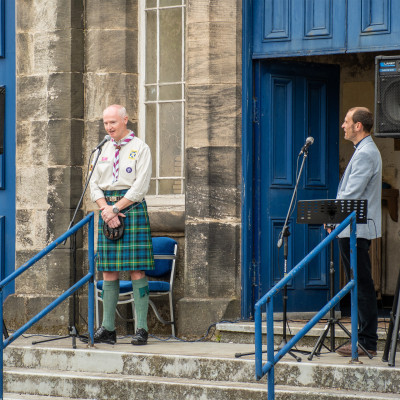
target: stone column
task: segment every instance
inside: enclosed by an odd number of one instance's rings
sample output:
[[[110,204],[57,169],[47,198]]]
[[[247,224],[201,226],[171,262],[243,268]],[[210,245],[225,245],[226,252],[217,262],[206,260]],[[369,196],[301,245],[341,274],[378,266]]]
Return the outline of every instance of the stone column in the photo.
[[[17,117],[16,184],[16,267],[20,266],[66,230],[80,194],[82,183],[81,166],[82,162],[83,112],[83,2],[75,0],[56,0],[51,2],[43,0],[16,0],[16,17],[17,35],[16,40],[17,92],[16,113]],[[20,326],[62,293],[69,287],[72,263],[68,244],[54,251],[17,280],[15,294],[9,297],[5,307],[7,327]],[[35,331],[58,332],[65,333],[71,313],[71,301],[67,302],[35,326]]]
[[[223,0],[212,2],[204,0],[187,0],[187,64],[186,165],[186,227],[185,296],[178,303],[180,334],[203,334],[210,324],[224,318],[236,318],[240,316],[240,171],[241,45],[241,1]]]

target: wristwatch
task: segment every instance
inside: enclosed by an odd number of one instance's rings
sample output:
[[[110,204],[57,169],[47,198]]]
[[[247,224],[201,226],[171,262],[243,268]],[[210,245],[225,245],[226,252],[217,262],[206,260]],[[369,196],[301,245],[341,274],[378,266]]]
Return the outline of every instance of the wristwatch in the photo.
[[[118,214],[120,211],[120,209],[115,205],[114,204],[112,211],[114,212],[112,213]]]

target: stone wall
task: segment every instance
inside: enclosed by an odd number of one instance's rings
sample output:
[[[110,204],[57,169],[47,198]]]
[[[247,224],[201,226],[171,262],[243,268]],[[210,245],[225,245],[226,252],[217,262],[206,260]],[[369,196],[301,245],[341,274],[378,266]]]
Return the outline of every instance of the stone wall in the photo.
[[[102,110],[112,103],[124,104],[129,112],[129,127],[137,132],[138,112],[138,0],[54,0],[16,0],[17,18],[17,175],[16,189],[17,225],[16,252],[17,266],[21,265],[66,230],[81,194],[90,152],[103,139]],[[237,318],[240,314],[240,192],[241,18],[240,1],[224,0],[213,2],[202,0],[188,0],[186,27],[187,100],[186,117],[186,205],[150,206],[150,217],[153,235],[170,235],[178,240],[179,248],[175,293],[179,335],[195,335],[204,333],[210,324],[224,318]],[[16,292],[6,300],[5,317],[9,329],[18,328],[68,288],[76,275],[68,240],[16,281]],[[34,327],[33,331],[65,334],[72,321],[73,301],[69,299]],[[87,271],[85,234],[77,237],[78,249],[76,279]],[[79,291],[77,305],[82,316],[75,323],[84,330],[87,311],[87,289]],[[161,326],[149,312],[150,330],[169,334],[169,327]],[[86,197],[76,220],[97,207]],[[132,325],[117,321],[119,333],[131,333]],[[122,312],[128,317],[130,312],[127,306]],[[169,307],[163,306],[165,314]]]
[[[184,297],[178,303],[178,327],[181,334],[204,333],[210,324],[225,318],[236,318],[240,316],[240,171],[241,47],[241,14],[240,1],[223,0],[216,2],[201,0],[187,0],[187,34],[186,115],[186,184],[185,239],[186,253],[184,283]]]
[[[16,0],[16,27],[17,101],[16,114],[17,118],[16,135],[17,139],[16,162],[16,266],[20,266],[54,239],[67,229],[71,216],[71,211],[76,205],[80,195],[82,175],[82,141],[84,133],[84,100],[83,73],[84,65],[83,42],[83,1]],[[8,327],[19,326],[69,287],[72,262],[68,243],[60,247],[16,281],[16,293],[8,298],[5,310]],[[71,311],[71,302],[67,301],[57,311],[50,314],[36,326],[38,330],[49,328],[56,332],[67,326]]]

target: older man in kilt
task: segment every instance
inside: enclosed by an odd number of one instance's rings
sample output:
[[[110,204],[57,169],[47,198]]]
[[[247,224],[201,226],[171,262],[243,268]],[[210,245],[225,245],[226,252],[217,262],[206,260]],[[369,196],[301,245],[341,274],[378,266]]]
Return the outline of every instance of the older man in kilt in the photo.
[[[97,203],[100,210],[99,216],[97,269],[103,273],[103,319],[101,327],[95,332],[94,338],[95,342],[116,344],[115,316],[119,293],[119,272],[128,270],[132,281],[137,319],[137,329],[132,340],[132,345],[143,345],[147,343],[148,335],[147,318],[149,299],[148,281],[144,271],[154,269],[154,261],[149,220],[146,203],[144,198],[150,184],[152,161],[149,147],[141,140],[136,137],[127,127],[128,118],[125,108],[120,105],[113,105],[106,108],[103,113],[103,120],[105,128],[111,139],[104,146],[97,165],[93,173],[90,185],[92,200]],[[123,227],[123,235],[119,237]]]

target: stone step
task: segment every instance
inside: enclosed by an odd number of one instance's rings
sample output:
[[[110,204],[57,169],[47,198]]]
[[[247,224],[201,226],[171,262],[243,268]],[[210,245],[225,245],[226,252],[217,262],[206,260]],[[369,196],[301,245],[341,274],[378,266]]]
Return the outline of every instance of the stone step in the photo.
[[[72,374],[103,374],[119,376],[123,379],[128,376],[141,376],[151,379],[195,379],[199,381],[239,383],[265,385],[266,377],[260,382],[255,381],[255,370],[254,355],[234,359],[236,345],[231,345],[232,350],[230,356],[218,356],[218,348],[230,349],[229,345],[218,343],[202,343],[203,355],[195,354],[195,347],[191,348],[189,343],[185,348],[185,352],[193,350],[193,355],[180,354],[178,347],[184,345],[172,343],[168,350],[175,350],[178,354],[164,354],[145,352],[133,352],[133,347],[121,347],[125,350],[120,352],[116,346],[110,346],[106,349],[102,348],[66,349],[45,347],[17,346],[12,345],[7,348],[4,355],[4,365],[7,371],[35,371],[40,370]],[[305,355],[302,362],[296,362],[288,355],[275,366],[275,380],[277,384],[301,387],[332,389],[338,388],[349,390],[392,393],[400,396],[400,368],[389,367],[380,360],[381,354],[371,360],[365,357],[360,360],[363,364],[349,364],[349,360],[332,353],[314,357],[312,361],[308,361]],[[249,346],[248,351],[254,351],[254,346]],[[148,352],[152,349],[148,344]],[[246,349],[243,345],[240,350]]]
[[[254,333],[255,331],[254,322],[247,322],[227,323],[226,322],[216,324],[216,330],[215,335],[218,341],[225,343],[243,343],[254,344]],[[319,337],[325,330],[327,322],[322,320],[312,328],[298,343],[299,346],[313,347]],[[301,330],[308,321],[297,320],[295,321],[289,321],[286,327],[286,337],[288,341],[297,333]],[[378,350],[384,350],[387,335],[388,323],[380,321],[378,331]],[[347,342],[350,339],[343,329],[337,324],[335,324],[335,345],[336,347]],[[283,332],[282,321],[274,321],[274,340],[277,345],[281,343]],[[349,318],[340,323],[351,333],[351,328]],[[266,324],[263,320],[262,329],[263,343],[266,343]],[[325,342],[330,347],[330,331]]]
[[[30,395],[26,394],[8,393],[4,393],[4,397],[3,395],[4,400],[49,400],[49,396]],[[70,400],[70,398],[68,397],[53,397],[55,396],[51,397],[51,400]],[[87,399],[73,399],[76,400],[89,400]]]
[[[60,371],[33,370],[11,368],[5,372],[5,388],[10,393],[6,396],[13,396],[12,393],[28,392],[33,395],[48,396],[52,398],[86,399],[107,400],[116,399],[120,400],[137,399],[144,399],[161,400],[183,398],[187,400],[210,399],[216,400],[237,399],[259,400],[261,398],[267,398],[267,385],[254,383],[210,381],[178,378],[169,378],[149,376],[125,376],[111,374],[75,373]],[[331,389],[316,389],[287,386],[276,386],[276,399],[295,400],[321,400],[348,399],[378,400],[399,398],[398,394],[359,392],[353,390]]]

